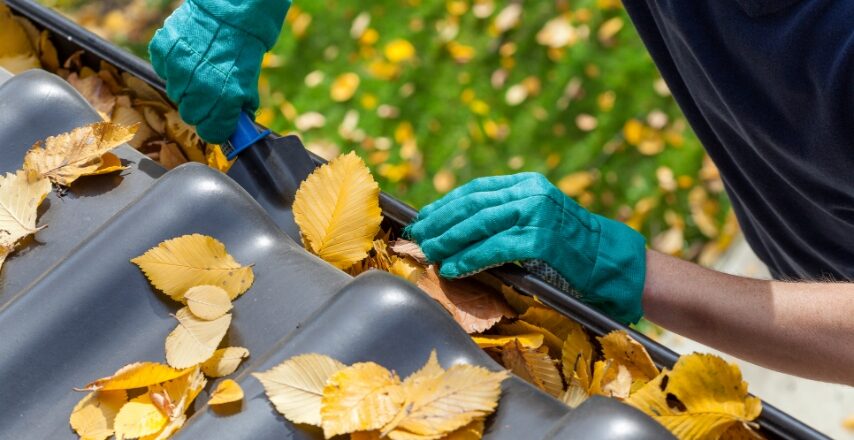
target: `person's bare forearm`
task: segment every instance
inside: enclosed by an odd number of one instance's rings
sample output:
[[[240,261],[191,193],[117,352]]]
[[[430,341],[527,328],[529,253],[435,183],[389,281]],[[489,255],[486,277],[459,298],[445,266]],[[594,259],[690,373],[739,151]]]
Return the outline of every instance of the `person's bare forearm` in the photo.
[[[677,333],[756,364],[779,371],[819,380],[854,385],[854,284],[840,283],[797,283],[757,280],[723,274],[653,251],[647,251],[647,277],[643,295],[643,303],[647,319]]]

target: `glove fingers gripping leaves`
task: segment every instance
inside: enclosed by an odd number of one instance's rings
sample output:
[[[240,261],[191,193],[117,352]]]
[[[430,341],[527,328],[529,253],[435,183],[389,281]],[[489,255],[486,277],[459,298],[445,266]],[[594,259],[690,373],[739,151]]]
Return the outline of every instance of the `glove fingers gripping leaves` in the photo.
[[[642,315],[640,298],[645,276],[645,245],[642,236],[620,223],[591,214],[566,196],[540,174],[522,173],[516,175],[477,179],[444,197],[421,211],[416,221],[407,228],[407,233],[420,244],[428,260],[442,263],[440,274],[445,277],[454,278],[470,275],[490,267],[510,262],[533,260],[543,260],[580,292],[583,300],[598,307],[622,322],[635,322]]]

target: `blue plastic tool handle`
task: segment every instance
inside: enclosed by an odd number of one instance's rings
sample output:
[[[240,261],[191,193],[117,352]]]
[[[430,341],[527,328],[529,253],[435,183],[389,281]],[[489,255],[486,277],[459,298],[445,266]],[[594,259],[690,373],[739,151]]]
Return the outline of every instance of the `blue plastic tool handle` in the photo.
[[[239,117],[236,131],[223,146],[223,150],[228,160],[232,160],[241,152],[269,135],[272,130],[266,130],[262,131],[258,129],[254,122],[254,117],[250,114],[242,111]]]

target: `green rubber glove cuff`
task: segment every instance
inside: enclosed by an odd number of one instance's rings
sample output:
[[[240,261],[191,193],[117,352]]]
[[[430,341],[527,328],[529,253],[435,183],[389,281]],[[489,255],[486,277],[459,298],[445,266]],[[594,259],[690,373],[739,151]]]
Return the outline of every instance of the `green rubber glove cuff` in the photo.
[[[644,237],[636,231],[622,223],[596,215],[592,216],[600,226],[599,241],[595,264],[586,285],[577,287],[582,292],[596,292],[590,303],[605,311],[615,319],[623,323],[636,323],[643,315],[641,298],[645,283],[646,269],[646,243]]]
[[[213,18],[223,23],[238,29],[260,40],[268,51],[274,46],[279,36],[284,19],[291,5],[291,0],[188,0],[204,11]]]

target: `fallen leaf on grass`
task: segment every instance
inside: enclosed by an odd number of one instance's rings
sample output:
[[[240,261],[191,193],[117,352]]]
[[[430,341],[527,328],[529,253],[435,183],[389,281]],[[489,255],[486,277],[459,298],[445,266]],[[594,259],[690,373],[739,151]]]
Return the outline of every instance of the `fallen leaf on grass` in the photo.
[[[248,290],[254,279],[252,268],[240,265],[232,256],[227,253],[224,245],[214,238],[198,234],[193,234],[167,240],[131,261],[139,266],[154,286],[175,300],[181,302],[185,301],[184,295],[190,288],[201,285],[211,285],[220,287],[227,291],[231,300]]]
[[[263,384],[266,394],[279,413],[292,422],[310,424],[316,426],[321,426],[321,399],[325,385],[329,377],[347,366],[327,356],[316,354],[304,354],[289,359],[268,371],[252,374]]]
[[[201,369],[206,376],[215,378],[230,375],[238,368],[242,360],[249,356],[249,350],[243,347],[226,347],[215,351],[213,355],[201,365]]]
[[[168,364],[176,368],[187,368],[205,361],[212,356],[225,335],[231,322],[231,315],[227,314],[214,320],[209,321],[201,319],[192,314],[187,306],[177,311],[175,316],[179,323],[177,327],[167,336],[165,344],[166,357]]]
[[[210,405],[218,405],[236,402],[243,399],[244,395],[243,391],[239,384],[233,380],[229,379],[225,379],[219,383],[212,393],[208,403]]]
[[[102,156],[111,150],[127,142],[133,138],[138,128],[136,125],[128,127],[107,122],[100,122],[78,128],[70,132],[47,138],[44,143],[38,142],[27,152],[24,161],[24,169],[35,172],[40,176],[45,177],[60,186],[69,186],[80,177],[93,174],[102,166]]]
[[[364,259],[373,245],[373,239],[378,233],[382,217],[379,205],[379,186],[374,180],[364,162],[353,152],[340,156],[315,170],[300,186],[296,194],[293,209],[294,219],[300,229],[305,248],[336,267],[343,270]]]
[[[435,266],[429,266],[418,282],[418,286],[448,310],[459,325],[468,333],[479,333],[489,329],[503,318],[513,318],[515,314],[504,299],[469,279],[447,280],[440,277]]]

